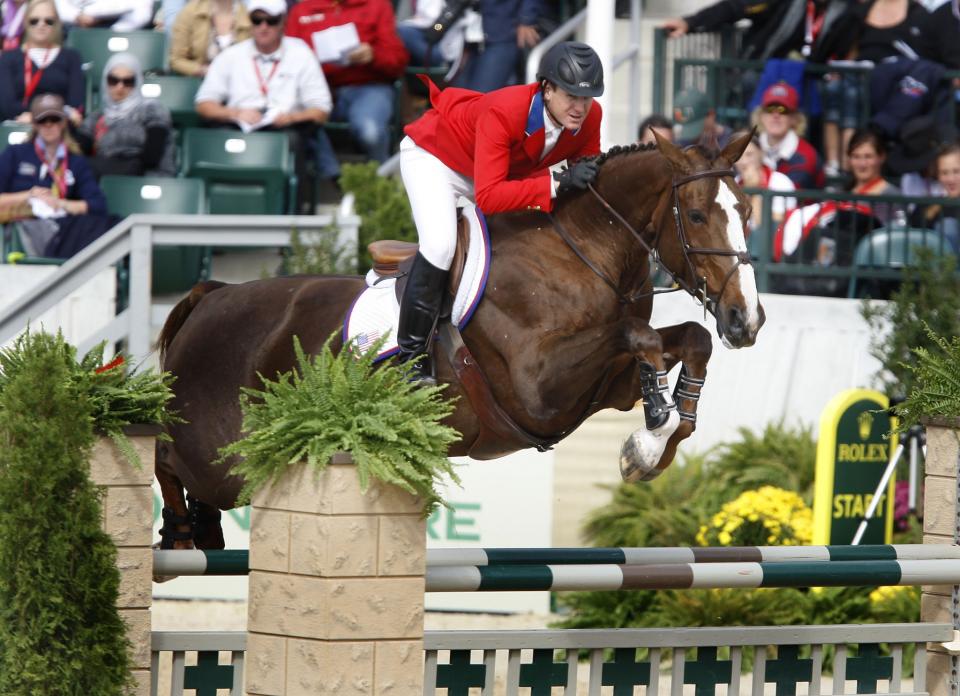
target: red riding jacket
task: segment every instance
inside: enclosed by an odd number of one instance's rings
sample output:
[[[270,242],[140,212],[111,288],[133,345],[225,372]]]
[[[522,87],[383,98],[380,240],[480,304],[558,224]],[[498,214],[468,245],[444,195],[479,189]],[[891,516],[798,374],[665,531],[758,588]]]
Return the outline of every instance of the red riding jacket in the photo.
[[[537,84],[511,86],[485,94],[451,87],[441,91],[430,81],[423,78],[428,84],[433,108],[405,128],[405,132],[422,148],[434,155],[450,168],[474,180],[477,205],[486,214],[526,208],[534,208],[549,211],[553,208],[551,177],[548,167],[559,162],[598,154],[600,150],[600,126],[602,111],[599,103],[594,103],[581,128],[574,132],[564,129],[554,148],[540,161],[545,137],[542,95]]]
[[[408,53],[396,31],[396,21],[391,3],[386,0],[301,0],[292,7],[286,25],[286,34],[303,40],[313,48],[312,36],[315,32],[351,22],[355,24],[360,42],[372,45],[373,59],[369,64],[344,66],[331,62],[322,64],[326,80],[332,88],[348,85],[357,85],[375,82],[393,82],[401,75],[409,59]]]

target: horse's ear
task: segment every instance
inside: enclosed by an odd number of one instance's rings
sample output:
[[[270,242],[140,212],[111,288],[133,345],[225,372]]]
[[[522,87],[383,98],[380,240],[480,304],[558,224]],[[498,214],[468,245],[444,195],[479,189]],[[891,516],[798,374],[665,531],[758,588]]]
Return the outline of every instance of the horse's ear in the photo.
[[[756,126],[749,131],[745,131],[738,135],[736,133],[720,153],[718,159],[724,160],[732,166],[737,161],[738,161],[749,144],[756,134]]]
[[[650,129],[656,140],[658,149],[663,156],[671,163],[674,174],[685,174],[690,172],[690,164],[687,159],[682,150],[671,141],[661,136],[655,129]]]

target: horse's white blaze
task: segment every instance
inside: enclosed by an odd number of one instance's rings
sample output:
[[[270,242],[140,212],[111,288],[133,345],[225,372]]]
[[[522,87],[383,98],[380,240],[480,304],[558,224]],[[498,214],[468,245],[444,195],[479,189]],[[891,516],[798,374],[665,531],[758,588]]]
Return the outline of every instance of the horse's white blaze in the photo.
[[[741,218],[735,208],[737,201],[736,197],[724,181],[720,179],[716,198],[716,202],[727,216],[726,235],[728,246],[737,251],[747,251],[745,234]],[[746,313],[745,321],[750,331],[755,333],[759,328],[760,319],[759,308],[759,300],[753,266],[741,264],[737,269],[737,275],[741,292],[744,298]]]

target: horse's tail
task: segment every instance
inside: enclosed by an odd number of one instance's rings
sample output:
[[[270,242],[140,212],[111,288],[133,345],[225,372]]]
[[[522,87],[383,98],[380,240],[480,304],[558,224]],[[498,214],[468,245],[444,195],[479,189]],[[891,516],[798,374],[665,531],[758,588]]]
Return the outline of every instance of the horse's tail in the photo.
[[[204,296],[228,284],[218,281],[205,281],[195,285],[187,296],[176,305],[170,313],[157,339],[157,347],[159,351],[161,366],[164,362],[167,350],[178,332],[190,314]]]

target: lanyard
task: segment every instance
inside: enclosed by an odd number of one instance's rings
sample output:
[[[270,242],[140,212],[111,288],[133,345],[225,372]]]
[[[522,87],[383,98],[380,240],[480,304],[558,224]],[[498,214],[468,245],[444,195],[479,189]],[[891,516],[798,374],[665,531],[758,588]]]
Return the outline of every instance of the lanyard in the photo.
[[[268,88],[269,84],[279,67],[280,59],[273,61],[273,66],[269,74],[265,80],[262,76],[259,66],[259,62],[255,56],[253,62],[261,93],[266,98],[268,94]]]
[[[48,172],[53,182],[51,189],[53,195],[58,198],[66,198],[68,187],[66,181],[66,175],[68,163],[68,154],[65,147],[63,157],[59,162],[55,155],[53,162],[49,161],[39,143],[39,138],[34,140],[35,152],[39,160],[47,166]]]
[[[821,13],[819,17],[816,16],[816,5],[814,0],[807,0],[807,5],[804,38],[804,45],[801,51],[806,58],[811,54],[813,44],[816,38],[822,29],[826,13]]]
[[[886,184],[885,179],[881,176],[880,176],[873,179],[861,186],[854,189],[853,193],[866,194],[870,194],[881,184]]]
[[[37,87],[46,67],[50,49],[46,48],[43,59],[42,64],[36,74],[33,73],[33,64],[30,58],[28,51],[24,51],[24,92],[23,105],[27,106]]]

